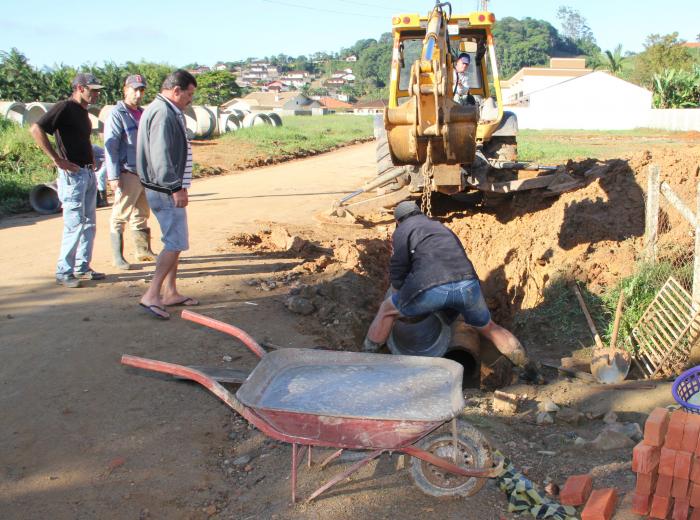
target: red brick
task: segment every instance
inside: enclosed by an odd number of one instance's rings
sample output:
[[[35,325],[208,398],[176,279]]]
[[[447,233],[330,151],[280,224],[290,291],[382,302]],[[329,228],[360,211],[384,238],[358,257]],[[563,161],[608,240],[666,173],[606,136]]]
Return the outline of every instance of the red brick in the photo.
[[[648,515],[651,503],[651,496],[647,494],[640,494],[634,493],[632,500],[632,512],[641,515]]]
[[[681,450],[694,453],[697,447],[698,439],[700,436],[700,416],[693,414],[688,414],[685,425],[683,437],[681,444]]]
[[[632,467],[632,471],[640,473],[651,473],[658,467],[660,452],[660,448],[642,443],[637,444],[633,450]]]
[[[662,446],[667,430],[669,419],[669,414],[665,408],[655,408],[648,417],[645,423],[644,430],[644,443],[653,446]]]
[[[688,497],[689,489],[689,479],[680,479],[674,477],[671,492],[671,496],[675,498],[684,498]]]
[[[700,508],[700,484],[692,484],[689,495],[690,495],[690,503],[692,507],[696,508]]]
[[[674,505],[672,519],[675,520],[687,520],[688,518],[689,510],[690,506],[689,501],[686,497],[686,499],[676,499]]]
[[[596,489],[592,492],[581,514],[581,520],[609,520],[612,516],[615,509],[617,498],[617,492],[615,488]]]
[[[655,495],[666,497],[670,497],[672,488],[673,481],[673,477],[663,475],[659,475],[656,486]]]
[[[700,483],[700,457],[694,455],[693,462],[691,470],[690,480],[696,483]]]
[[[660,457],[658,473],[662,475],[673,476],[675,465],[677,451],[666,447],[663,447],[660,452]]]
[[[676,459],[674,467],[674,477],[684,479],[690,479],[690,471],[692,463],[693,454],[688,452],[680,451],[676,454]]]
[[[671,414],[665,438],[664,446],[671,449],[678,450],[680,449],[687,415],[683,410],[676,410]]]
[[[586,473],[585,475],[574,475],[569,477],[566,481],[560,492],[559,498],[562,505],[578,506],[584,504],[590,495],[592,488],[592,477]]]
[[[671,510],[673,499],[669,497],[663,497],[658,495],[654,495],[652,503],[649,514],[649,518],[663,519],[667,518]]]
[[[641,495],[652,495],[656,486],[658,474],[655,472],[648,474],[642,473],[638,473],[636,483],[635,493]]]

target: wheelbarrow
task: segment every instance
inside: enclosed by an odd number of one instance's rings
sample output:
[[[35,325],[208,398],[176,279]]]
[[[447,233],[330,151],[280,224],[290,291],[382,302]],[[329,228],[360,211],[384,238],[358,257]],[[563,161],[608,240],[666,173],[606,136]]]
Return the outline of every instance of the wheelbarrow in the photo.
[[[344,450],[364,450],[365,456],[328,481],[308,497],[307,503],[385,452],[399,452],[412,457],[410,471],[414,483],[425,493],[434,496],[471,496],[477,493],[489,478],[499,475],[502,467],[492,464],[490,447],[481,432],[458,416],[464,407],[462,392],[462,365],[447,359],[290,348],[267,353],[251,336],[236,327],[190,311],[182,311],[182,318],[204,325],[237,338],[261,359],[234,395],[205,370],[127,355],[121,356],[123,364],[198,382],[270,438],[292,444],[291,463],[291,486],[292,502],[296,502],[297,468],[304,455],[308,455],[308,466],[312,461],[312,447],[338,448],[320,463],[321,469],[340,456]]]

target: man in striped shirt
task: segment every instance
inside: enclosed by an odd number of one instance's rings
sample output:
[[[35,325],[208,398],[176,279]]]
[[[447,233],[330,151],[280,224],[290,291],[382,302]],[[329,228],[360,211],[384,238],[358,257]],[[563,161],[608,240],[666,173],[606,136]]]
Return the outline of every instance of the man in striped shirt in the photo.
[[[147,202],[160,225],[164,247],[157,260],[152,282],[138,304],[155,318],[165,320],[171,317],[165,307],[181,305],[187,306],[198,305],[199,301],[179,293],[176,286],[176,279],[180,253],[189,248],[187,218],[188,192],[192,179],[192,153],[183,112],[191,102],[197,85],[195,78],[186,70],[177,70],[166,77],[160,92],[144,112],[139,125],[136,165],[141,182],[145,188]]]

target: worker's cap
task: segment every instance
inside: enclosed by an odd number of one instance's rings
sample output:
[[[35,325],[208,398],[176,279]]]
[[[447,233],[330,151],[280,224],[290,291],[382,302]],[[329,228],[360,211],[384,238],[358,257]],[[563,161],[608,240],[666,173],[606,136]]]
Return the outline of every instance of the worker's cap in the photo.
[[[404,218],[415,213],[420,213],[420,209],[417,204],[413,201],[403,201],[396,206],[394,212],[394,216],[395,220],[400,222]]]
[[[97,78],[91,73],[78,73],[74,78],[71,84],[73,88],[80,86],[87,87],[91,89],[100,89],[104,88]]]
[[[467,53],[462,53],[458,56],[457,61],[461,61],[466,64],[469,65],[471,60],[471,58],[469,54]]]
[[[125,81],[125,86],[134,88],[135,89],[142,88],[146,88],[147,84],[145,79],[142,75],[138,74],[134,74],[127,77]]]

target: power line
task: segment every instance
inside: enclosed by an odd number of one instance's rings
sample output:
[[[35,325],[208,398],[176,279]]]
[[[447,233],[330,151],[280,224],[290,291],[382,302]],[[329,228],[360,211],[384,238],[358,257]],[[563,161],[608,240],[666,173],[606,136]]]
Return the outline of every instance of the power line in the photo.
[[[388,17],[382,16],[371,15],[364,13],[356,13],[340,11],[333,10],[316,7],[312,7],[293,3],[276,0],[263,0],[264,2],[276,4],[310,10],[317,12],[321,11],[330,13],[335,14],[355,16],[375,18],[380,19],[385,19]]]
[[[364,3],[351,0],[337,0],[344,3],[352,4],[360,6],[371,7],[375,9],[380,9],[394,13],[398,11],[397,9],[390,8],[379,6],[375,4]]]

